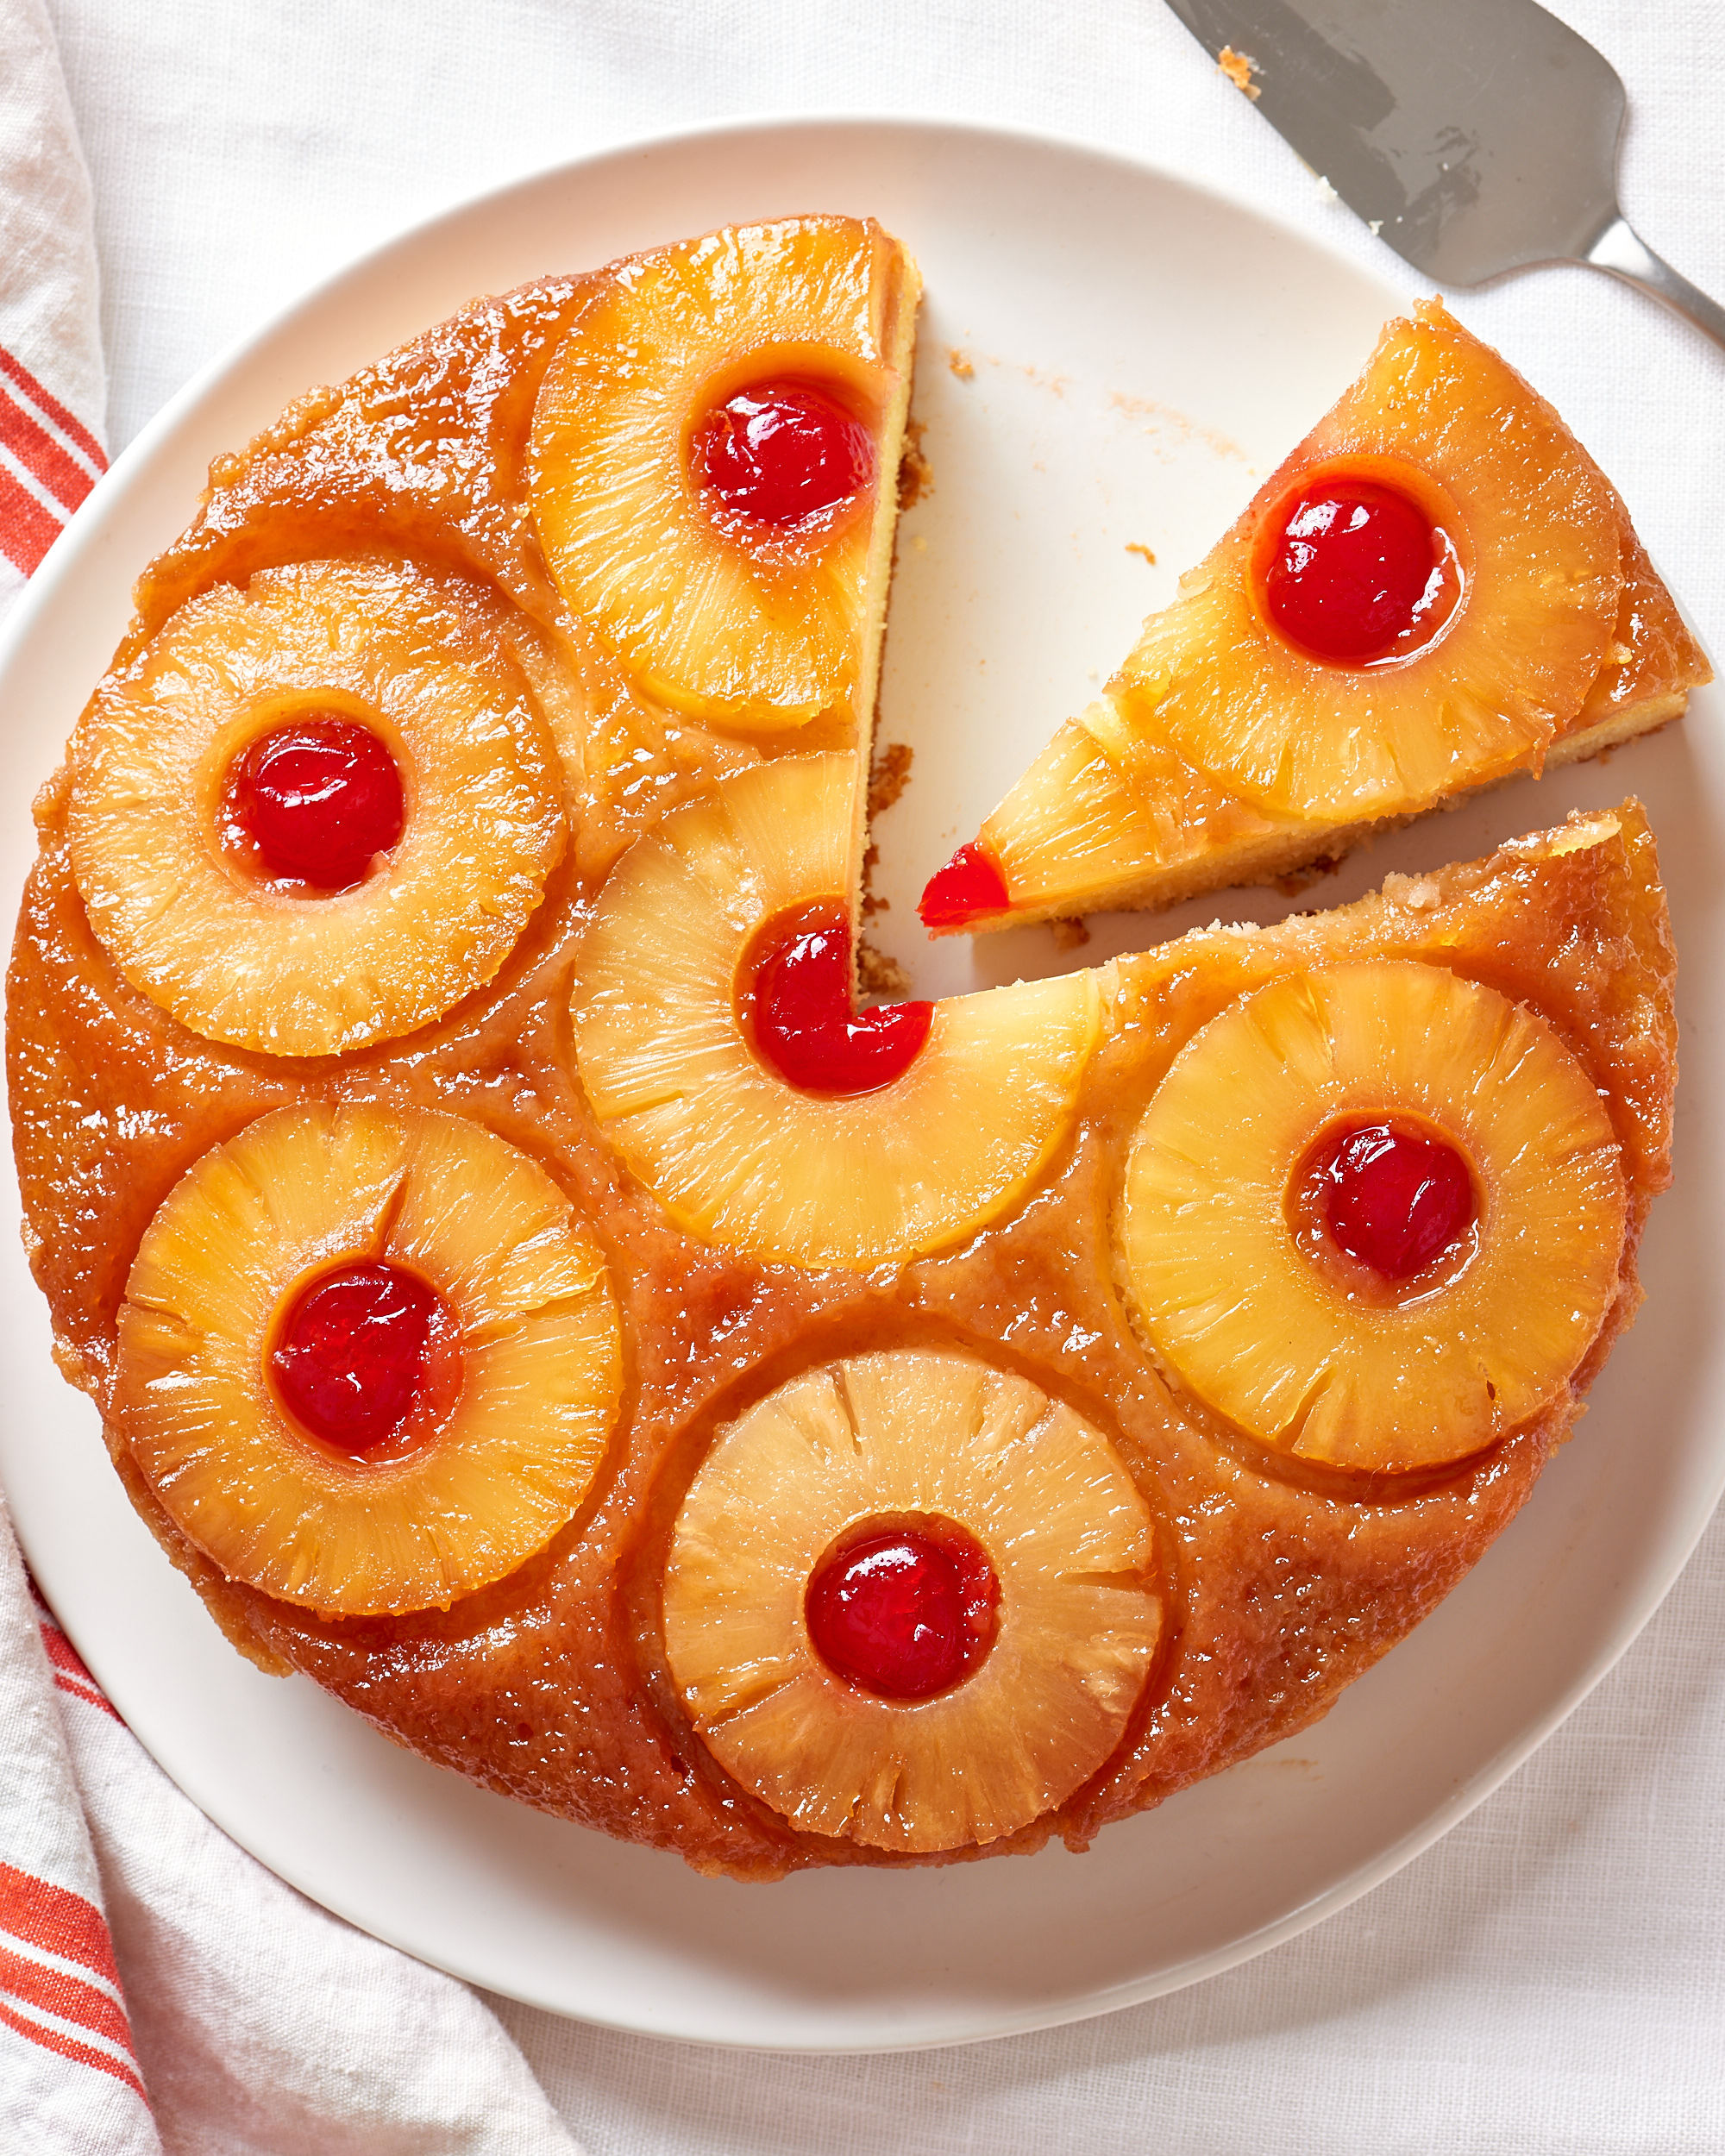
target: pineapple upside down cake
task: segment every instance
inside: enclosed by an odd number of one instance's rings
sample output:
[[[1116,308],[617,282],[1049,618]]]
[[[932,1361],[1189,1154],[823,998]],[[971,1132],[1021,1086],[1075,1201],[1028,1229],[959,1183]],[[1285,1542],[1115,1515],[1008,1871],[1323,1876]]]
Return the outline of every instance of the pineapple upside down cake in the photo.
[[[720,232],[475,304],[218,461],[197,520],[141,580],[135,620],[48,787],[9,976],[9,1088],[28,1242],[66,1376],[93,1396],[131,1501],[235,1645],[267,1671],[303,1670],[406,1746],[526,1802],[743,1878],[822,1864],[941,1861],[1089,1835],[1314,1720],[1457,1582],[1522,1502],[1637,1301],[1635,1248],[1670,1146],[1673,959],[1651,833],[1634,802],[1277,928],[1214,928],[1096,969],[946,1000],[857,1007],[853,950],[872,721],[919,285],[909,256],[871,222],[812,216]],[[1108,703],[1012,797],[975,874],[1057,856],[1116,896],[1157,843],[1222,878],[1307,825],[1396,816],[1507,768],[1671,715],[1699,663],[1611,492],[1551,412],[1440,312],[1427,310],[1285,470],[1291,516],[1258,505],[1146,637]]]

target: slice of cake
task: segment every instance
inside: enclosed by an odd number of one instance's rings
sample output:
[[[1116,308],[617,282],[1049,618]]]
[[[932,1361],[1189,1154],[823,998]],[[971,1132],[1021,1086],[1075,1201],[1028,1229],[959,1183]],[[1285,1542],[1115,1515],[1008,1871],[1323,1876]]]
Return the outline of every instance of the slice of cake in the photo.
[[[1112,909],[1161,908],[1206,889],[1265,881],[1344,853],[1369,831],[1402,822],[1508,775],[1584,758],[1674,718],[1710,670],[1641,548],[1621,499],[1550,405],[1433,300],[1388,327],[1364,374],[1265,484],[1208,558],[1183,577],[1176,602],[1146,621],[1137,646],[1101,699],[1066,726],[922,897],[922,919],[938,935]]]

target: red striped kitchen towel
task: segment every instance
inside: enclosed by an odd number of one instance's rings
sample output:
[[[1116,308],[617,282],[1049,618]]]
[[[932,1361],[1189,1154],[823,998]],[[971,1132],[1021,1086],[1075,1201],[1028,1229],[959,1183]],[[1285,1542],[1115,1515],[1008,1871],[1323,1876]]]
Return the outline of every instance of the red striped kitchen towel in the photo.
[[[55,45],[41,0],[4,0],[0,11],[0,613],[4,611],[106,466],[100,438],[105,390],[97,313],[98,294],[90,187]]]
[[[3,343],[0,342],[0,603],[34,571],[105,466],[106,459],[97,441]]]
[[[120,2156],[160,2156],[160,2146],[141,2071],[92,1846],[72,1771],[59,1699],[91,1715],[113,1715],[60,1632],[32,1606],[8,1530],[0,1576],[0,2145],[22,2151],[97,2150]]]
[[[30,1587],[3,1504],[0,1501],[0,2151],[9,2156],[545,2156],[580,2154],[499,2019],[472,1990],[354,1930],[276,1879],[201,1815],[135,1739]],[[0,617],[6,613],[104,467],[100,437],[104,395],[91,194],[53,37],[41,0],[0,0]]]
[[[0,343],[0,556],[21,582],[34,570],[107,463],[99,442],[3,343]],[[0,599],[12,579],[0,582]]]
[[[143,1752],[29,1586],[3,1511],[0,1507],[0,2150],[24,2156],[513,2156],[580,2155],[497,2016],[466,1986],[358,1932],[278,1881],[205,1819]]]

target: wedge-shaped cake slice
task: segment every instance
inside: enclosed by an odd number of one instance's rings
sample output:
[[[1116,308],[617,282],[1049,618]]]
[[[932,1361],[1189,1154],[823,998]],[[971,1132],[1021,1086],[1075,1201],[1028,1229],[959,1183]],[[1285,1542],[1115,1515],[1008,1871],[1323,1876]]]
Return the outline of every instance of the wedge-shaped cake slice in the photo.
[[[1277,470],[1166,609],[1152,616],[1102,699],[1067,725],[923,895],[922,918],[938,934],[1101,910],[1163,907],[1206,889],[1262,881],[1345,852],[1364,836],[1512,774],[1586,757],[1674,718],[1711,671],[1638,541],[1622,500],[1555,411],[1433,300],[1388,326],[1364,374]]]

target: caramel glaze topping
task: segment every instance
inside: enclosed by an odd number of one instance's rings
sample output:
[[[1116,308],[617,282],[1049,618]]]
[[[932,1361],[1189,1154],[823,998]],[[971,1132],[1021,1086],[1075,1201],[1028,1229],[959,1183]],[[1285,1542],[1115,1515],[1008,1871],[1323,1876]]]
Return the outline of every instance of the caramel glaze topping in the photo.
[[[408,1040],[329,1062],[280,1062],[206,1044],[124,984],[93,940],[65,859],[63,777],[38,804],[42,853],[28,889],[9,981],[10,1074],[18,1160],[36,1276],[50,1299],[64,1370],[104,1406],[112,1383],[116,1313],[141,1231],[182,1171],[268,1107],[304,1098],[368,1099],[455,1108],[530,1152],[571,1192],[607,1255],[624,1317],[627,1382],[612,1451],[580,1515],[515,1575],[440,1612],[394,1620],[322,1620],[228,1582],[172,1527],[125,1458],[117,1461],[135,1501],[238,1646],[267,1670],[301,1669],[409,1746],[511,1796],[624,1837],[673,1847],[699,1869],[764,1878],[812,1863],[919,1862],[800,1834],[729,1781],[689,1726],[665,1669],[657,1587],[672,1520],[712,1430],[792,1373],[835,1355],[920,1340],[964,1344],[1032,1379],[1109,1432],[1160,1518],[1170,1620],[1161,1657],[1125,1744],[1100,1775],[1010,1845],[1084,1844],[1100,1827],[1308,1724],[1450,1589],[1519,1506],[1576,1413],[1569,1393],[1486,1454],[1425,1478],[1364,1478],[1271,1457],[1172,1390],[1136,1337],[1113,1282],[1110,1217],[1126,1140],[1150,1093],[1185,1039],[1234,997],[1291,966],[1367,953],[1448,963],[1545,1011],[1602,1085],[1622,1142],[1632,1206],[1619,1297],[1576,1387],[1591,1376],[1637,1300],[1633,1253],[1649,1199],[1667,1172],[1671,957],[1649,836],[1632,812],[1616,838],[1548,860],[1512,847],[1476,868],[1391,887],[1346,912],[1242,936],[1219,930],[1127,962],[1070,1138],[1026,1201],[960,1250],[872,1276],[762,1266],[681,1236],[599,1141],[574,1079],[567,1014],[573,943],[609,858],[571,854],[512,956],[489,988]],[[144,579],[132,647],[193,592],[274,561],[381,544],[499,584],[555,644],[568,639],[509,484],[541,366],[582,289],[560,281],[479,304],[285,423],[222,473],[198,524]],[[687,738],[666,749],[645,770],[653,816],[743,752]],[[575,810],[592,801],[616,699],[570,696],[592,727]]]

